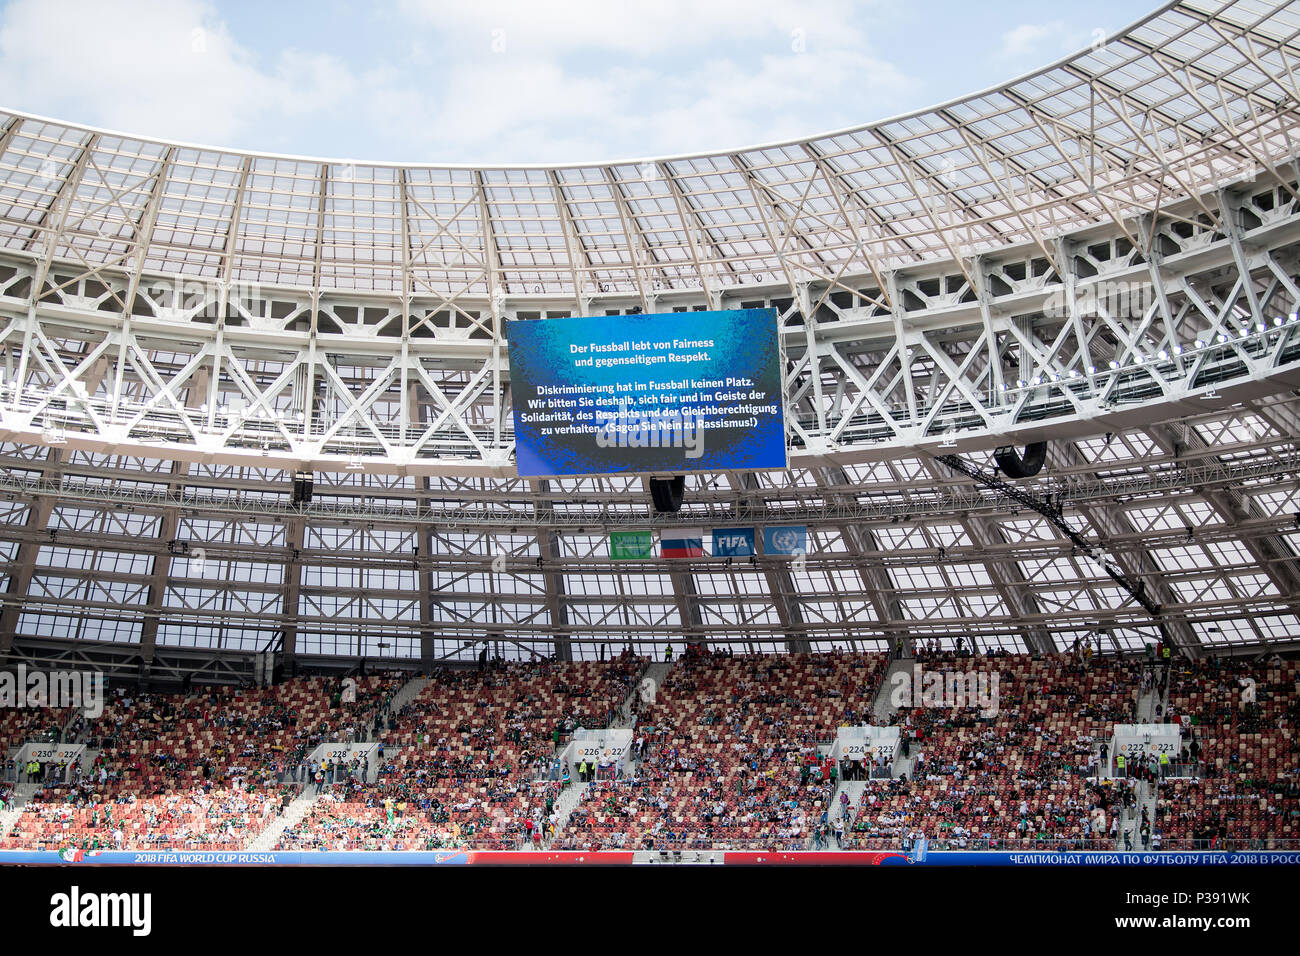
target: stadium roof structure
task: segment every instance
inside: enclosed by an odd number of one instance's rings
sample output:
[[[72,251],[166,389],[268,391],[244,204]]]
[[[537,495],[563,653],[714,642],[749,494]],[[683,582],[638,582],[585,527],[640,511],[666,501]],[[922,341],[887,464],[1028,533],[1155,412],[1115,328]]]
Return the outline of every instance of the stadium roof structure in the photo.
[[[973,635],[981,645],[1046,651],[1093,633],[1129,650],[1152,639],[1153,620],[1105,571],[1111,563],[1160,603],[1171,637],[1191,654],[1282,648],[1300,639],[1300,208],[1297,204],[1300,13],[1292,3],[1175,2],[1092,48],[1014,82],[927,110],[813,138],[718,153],[551,167],[393,164],[278,156],[171,143],[0,110],[0,592],[0,656],[92,660],[125,668],[245,667],[250,652],[428,661],[473,658],[486,640],[505,654],[585,656],[686,638],[761,650],[883,647],[890,639]],[[504,320],[754,306],[777,308],[786,363],[789,471],[692,477],[681,513],[651,514],[643,478],[526,480],[515,477]],[[810,552],[803,560],[609,562],[606,533],[613,528],[780,523],[808,524]],[[987,467],[993,447],[1048,440],[1048,467],[1021,487],[1055,504],[1107,557],[1082,552],[1050,522],[937,462],[949,450]],[[315,473],[312,504],[290,504],[294,471]]]

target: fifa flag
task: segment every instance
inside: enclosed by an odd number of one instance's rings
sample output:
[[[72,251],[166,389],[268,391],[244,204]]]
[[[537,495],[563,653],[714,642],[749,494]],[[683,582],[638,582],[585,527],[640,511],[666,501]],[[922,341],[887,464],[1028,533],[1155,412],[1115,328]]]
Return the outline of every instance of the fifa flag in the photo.
[[[712,534],[712,556],[717,557],[747,557],[755,555],[755,533],[753,528],[732,528],[730,529],[713,529]]]
[[[763,545],[765,556],[783,555],[794,556],[807,554],[807,531],[806,526],[772,526],[764,529]]]
[[[681,529],[676,529],[669,531],[661,532],[661,557],[665,559],[690,558],[703,557],[703,531],[696,529],[689,530]]]
[[[615,531],[610,533],[609,540],[609,552],[611,560],[635,560],[650,559],[652,555],[653,542],[652,533],[648,531]]]

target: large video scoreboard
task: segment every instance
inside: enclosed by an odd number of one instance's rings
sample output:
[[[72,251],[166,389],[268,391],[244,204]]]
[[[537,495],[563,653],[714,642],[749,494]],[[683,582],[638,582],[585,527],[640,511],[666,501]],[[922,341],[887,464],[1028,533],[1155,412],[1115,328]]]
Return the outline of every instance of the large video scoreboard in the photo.
[[[507,327],[518,474],[526,477],[776,469],[787,467],[779,341],[775,309],[745,310],[604,316],[508,322]]]

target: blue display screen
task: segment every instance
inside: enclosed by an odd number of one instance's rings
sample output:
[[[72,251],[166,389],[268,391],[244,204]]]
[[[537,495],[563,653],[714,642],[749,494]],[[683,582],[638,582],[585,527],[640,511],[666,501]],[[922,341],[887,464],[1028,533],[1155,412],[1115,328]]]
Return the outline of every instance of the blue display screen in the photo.
[[[605,316],[510,322],[506,323],[518,475],[527,477],[606,474],[778,469],[787,467],[777,315],[774,309]]]

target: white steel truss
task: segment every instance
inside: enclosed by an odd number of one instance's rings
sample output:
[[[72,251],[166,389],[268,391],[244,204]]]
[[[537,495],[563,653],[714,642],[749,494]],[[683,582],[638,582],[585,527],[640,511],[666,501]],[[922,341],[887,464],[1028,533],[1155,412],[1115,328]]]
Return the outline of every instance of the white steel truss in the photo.
[[[1298,182],[1300,15],[1290,3],[1177,1],[1092,49],[998,89],[883,122],[800,141],[706,155],[551,168],[342,163],[165,143],[0,111],[0,554],[5,560],[0,650],[51,641],[134,642],[143,663],[205,649],[434,660],[476,655],[484,640],[513,652],[583,656],[668,635],[770,649],[877,646],[895,638],[972,634],[986,644],[1040,650],[1104,628],[1118,645],[1139,644],[1152,622],[1047,524],[934,465],[941,448],[983,460],[995,445],[1051,440],[1049,469],[1028,483],[1156,591],[1182,646],[1244,647],[1297,640],[1300,446],[1300,189]],[[680,515],[652,515],[637,478],[515,479],[504,320],[756,306],[777,308],[785,358],[789,473],[693,477]],[[771,561],[609,562],[605,537],[610,528],[780,522],[807,523],[815,547],[798,568]],[[315,473],[314,503],[289,502],[293,470]]]

